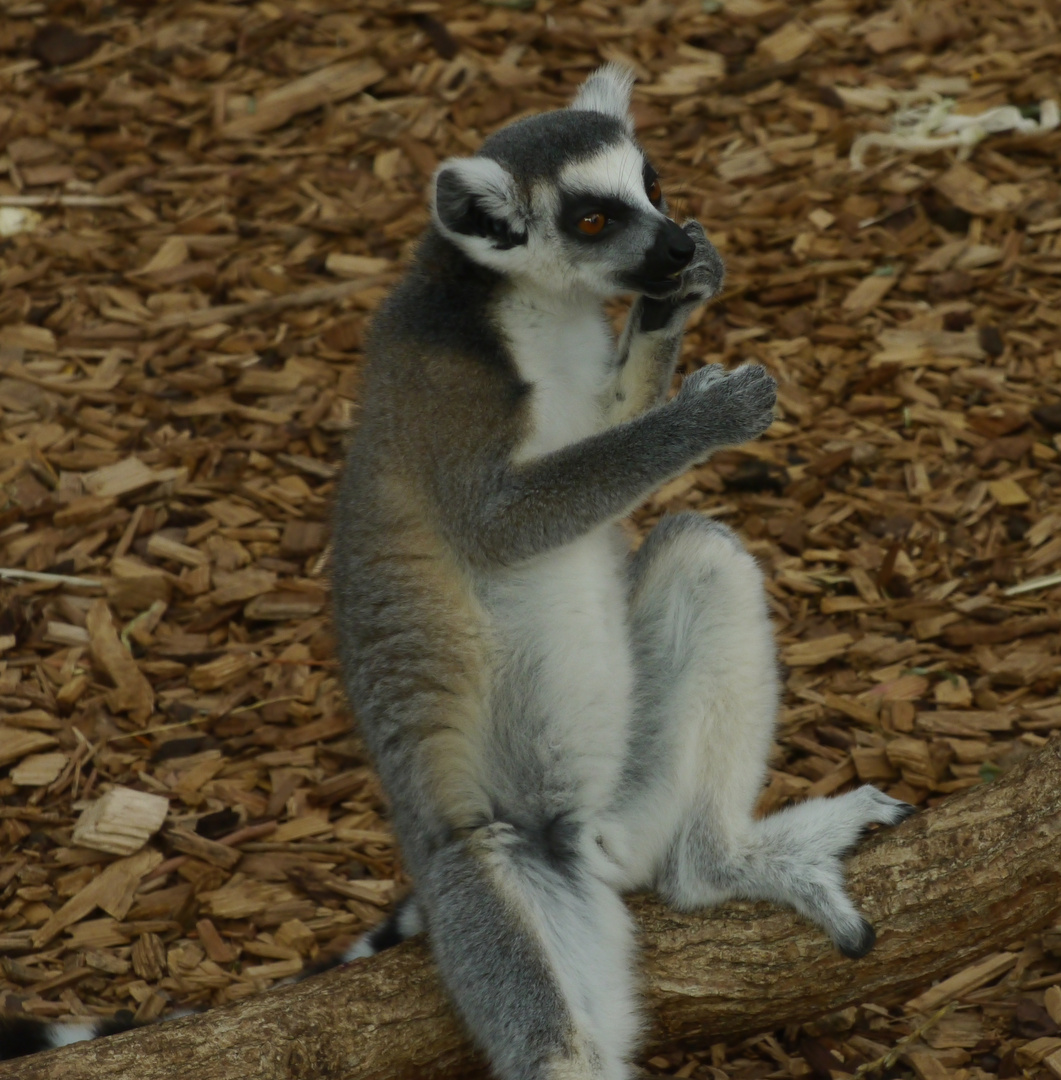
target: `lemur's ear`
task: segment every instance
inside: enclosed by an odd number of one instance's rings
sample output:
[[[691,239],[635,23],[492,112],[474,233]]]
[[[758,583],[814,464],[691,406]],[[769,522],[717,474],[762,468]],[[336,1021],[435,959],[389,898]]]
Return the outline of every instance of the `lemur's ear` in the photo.
[[[441,164],[435,174],[433,184],[433,215],[438,226],[445,232],[467,237],[484,237],[496,248],[510,248],[526,242],[526,222],[512,176],[496,161],[482,156],[463,159],[449,159]]]
[[[633,120],[629,110],[631,94],[635,73],[631,68],[616,62],[609,62],[592,73],[580,88],[570,107],[575,110],[594,111],[608,115],[624,123],[629,131],[633,132]]]

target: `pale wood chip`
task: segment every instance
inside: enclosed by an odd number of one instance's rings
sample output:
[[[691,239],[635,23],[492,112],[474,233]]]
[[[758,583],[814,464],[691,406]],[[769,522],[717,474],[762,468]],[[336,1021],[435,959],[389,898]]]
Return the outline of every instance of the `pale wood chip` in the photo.
[[[116,854],[127,855],[137,851],[160,829],[169,809],[169,800],[161,796],[116,785],[83,811],[74,829],[73,842],[81,846]]]
[[[791,666],[817,666],[843,654],[854,641],[853,635],[846,633],[839,633],[796,643],[788,646],[781,651],[785,663]]]
[[[775,63],[785,63],[796,59],[804,54],[814,42],[817,36],[814,30],[800,20],[796,19],[786,23],[759,42],[757,48]]]
[[[85,487],[92,495],[103,498],[117,498],[157,483],[164,479],[164,475],[147,466],[138,457],[128,457],[117,463],[99,468],[85,475],[82,481]]]
[[[41,948],[67,927],[79,921],[98,907],[119,920],[124,918],[132,905],[135,891],[144,877],[162,861],[162,854],[152,849],[146,849],[138,853],[112,863],[57,911],[32,937],[35,948]]]
[[[279,127],[292,117],[330,102],[341,101],[358,93],[384,77],[387,72],[374,60],[367,57],[326,67],[269,92],[255,102],[254,111],[232,120],[222,128],[220,133],[223,138],[242,138]]]
[[[18,786],[30,787],[47,786],[56,780],[69,761],[68,756],[62,752],[34,755],[24,758],[9,774],[12,783]],[[4,735],[0,731],[0,746]]]
[[[90,608],[86,619],[91,654],[96,665],[105,672],[116,686],[107,696],[109,706],[117,711],[126,712],[138,723],[145,723],[153,711],[155,698],[151,685],[138,668],[130,653],[117,637],[107,602],[99,598]]]
[[[287,887],[273,884],[245,879],[237,876],[223,888],[202,893],[199,897],[207,914],[228,919],[246,918],[293,899],[294,895]]]
[[[6,765],[57,744],[57,740],[53,737],[38,731],[19,729],[0,724],[0,766]]]
[[[906,1009],[911,1012],[927,1013],[950,1001],[955,999],[996,979],[1016,963],[1017,953],[1002,952],[993,954],[942,981],[923,993],[906,1002]]]
[[[209,563],[209,557],[199,549],[188,546],[162,534],[155,534],[149,539],[147,547],[148,555],[154,558],[165,560],[171,560],[187,567],[195,568]]]

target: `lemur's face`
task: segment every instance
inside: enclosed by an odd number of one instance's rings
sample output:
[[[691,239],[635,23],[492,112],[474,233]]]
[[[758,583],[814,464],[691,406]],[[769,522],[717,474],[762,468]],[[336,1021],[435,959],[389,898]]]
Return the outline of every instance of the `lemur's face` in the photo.
[[[567,278],[603,295],[632,291],[660,298],[671,294],[678,288],[681,271],[689,264],[695,250],[692,240],[669,217],[658,174],[634,141],[626,138],[586,159],[574,161],[562,170],[555,185],[539,195],[540,212],[534,216],[543,222],[539,240],[544,272],[555,275],[557,262],[564,266]]]
[[[475,158],[446,161],[435,175],[434,219],[438,228],[477,262],[548,292],[605,297],[632,292],[663,298],[678,290],[681,273],[695,254],[693,241],[668,217],[659,177],[633,137],[633,123],[629,114],[630,72],[610,64],[589,77],[569,109],[520,120],[492,135]]]

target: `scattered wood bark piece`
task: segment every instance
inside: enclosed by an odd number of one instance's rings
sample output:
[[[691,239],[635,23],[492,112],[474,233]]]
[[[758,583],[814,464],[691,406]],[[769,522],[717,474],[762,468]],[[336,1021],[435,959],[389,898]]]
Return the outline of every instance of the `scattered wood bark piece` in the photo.
[[[107,696],[110,707],[119,712],[127,712],[136,722],[143,723],[150,717],[156,699],[151,684],[139,669],[128,650],[121,642],[114,627],[110,610],[105,600],[96,599],[86,615],[86,626],[89,646],[94,660],[113,682],[116,688]]]
[[[146,849],[138,853],[112,863],[81,889],[32,935],[34,946],[39,948],[51,941],[60,932],[98,907],[117,919],[123,918],[132,906],[135,891],[144,877],[163,860],[161,854],[153,849]]]
[[[13,728],[0,724],[0,765],[5,765],[55,745],[57,741],[53,736],[40,732]]]
[[[271,91],[255,102],[253,111],[230,121],[219,131],[223,138],[242,138],[277,128],[296,115],[319,107],[325,104],[344,100],[358,93],[384,77],[387,71],[372,58],[362,58],[326,67]]]

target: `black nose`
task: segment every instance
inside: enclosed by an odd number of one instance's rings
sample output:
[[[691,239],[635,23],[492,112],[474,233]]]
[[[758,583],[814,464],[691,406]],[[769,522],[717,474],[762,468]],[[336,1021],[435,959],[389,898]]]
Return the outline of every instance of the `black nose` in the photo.
[[[652,246],[646,254],[643,268],[646,276],[657,281],[673,277],[689,264],[695,254],[695,243],[683,230],[672,221],[665,219],[659,226]]]
[[[667,255],[675,264],[676,269],[684,268],[691,260],[695,252],[695,243],[682,229],[669,219],[665,224],[664,231]]]

